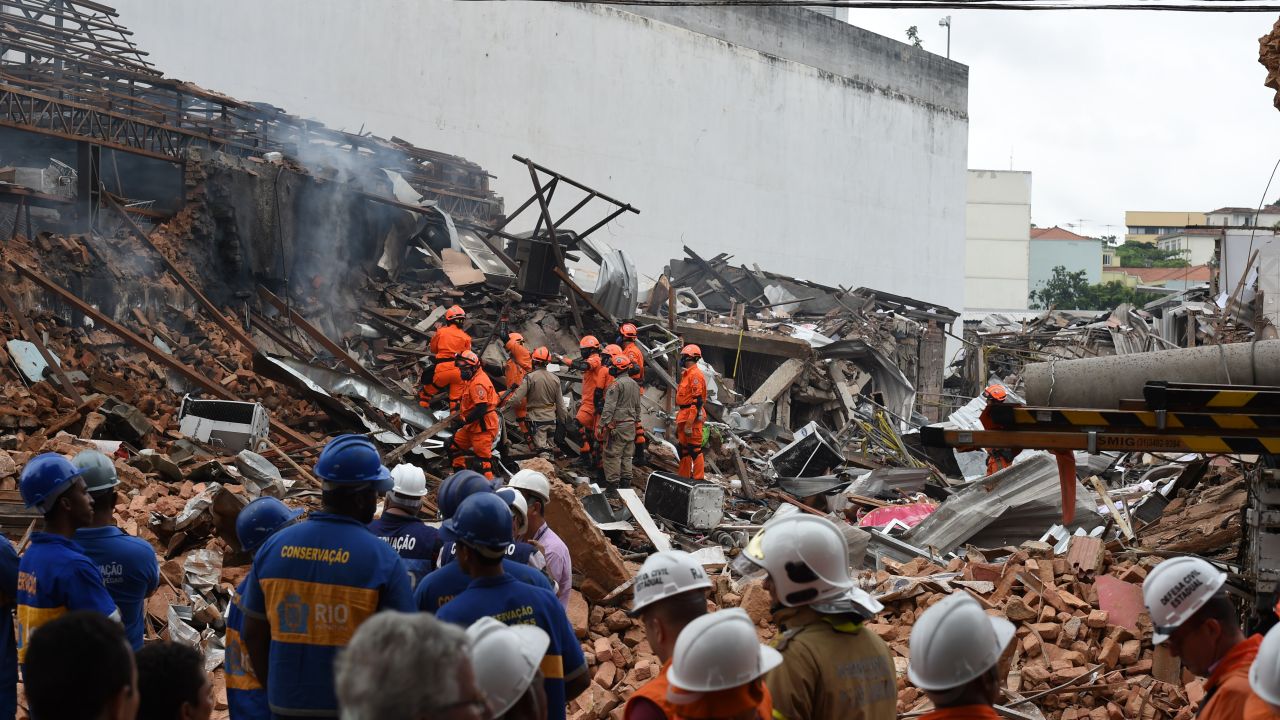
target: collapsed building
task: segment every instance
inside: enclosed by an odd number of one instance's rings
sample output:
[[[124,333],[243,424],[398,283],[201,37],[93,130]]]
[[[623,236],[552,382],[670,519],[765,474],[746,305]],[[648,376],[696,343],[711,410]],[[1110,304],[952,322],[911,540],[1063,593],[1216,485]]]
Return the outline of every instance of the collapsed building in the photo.
[[[1064,519],[1058,469],[1047,454],[1027,450],[1008,468],[986,477],[981,454],[925,446],[920,428],[941,421],[978,428],[982,388],[994,379],[1042,404],[1055,400],[1057,360],[1196,347],[1249,336],[1248,322],[1194,294],[1091,319],[1050,312],[1027,324],[994,317],[964,329],[962,356],[946,354],[959,314],[944,305],[869,288],[825,284],[770,271],[745,258],[687,245],[651,288],[643,287],[625,239],[614,248],[598,231],[642,209],[528,157],[513,156],[509,172],[529,176],[529,192],[516,203],[494,195],[489,172],[470,161],[397,139],[347,133],[161,76],[109,9],[90,2],[16,2],[0,18],[0,333],[0,525],[19,544],[40,522],[16,497],[18,473],[35,453],[99,448],[113,456],[122,479],[119,526],[155,546],[165,582],[147,606],[148,635],[201,645],[212,671],[220,665],[223,615],[249,561],[234,535],[235,516],[249,500],[266,494],[315,508],[320,486],[308,469],[328,436],[365,432],[382,447],[385,461],[418,463],[435,485],[446,472],[442,407],[422,408],[415,397],[427,342],[448,305],[464,306],[477,353],[492,371],[506,361],[498,337],[504,325],[558,355],[573,354],[583,333],[612,338],[623,320],[638,324],[648,364],[643,421],[655,448],[631,489],[607,497],[590,469],[571,463],[573,442],[555,462],[535,456],[515,429],[506,427],[495,454],[502,471],[534,466],[555,479],[548,522],[569,543],[576,573],[569,615],[591,665],[593,685],[570,708],[575,719],[618,717],[622,700],[660,669],[639,625],[624,612],[637,565],[652,551],[676,547],[694,552],[715,575],[714,603],[746,608],[765,640],[773,637],[767,590],[730,574],[727,563],[769,519],[800,511],[831,517],[844,527],[860,582],[889,608],[870,627],[890,644],[900,674],[900,712],[918,713],[928,701],[905,681],[909,628],[920,611],[948,593],[965,592],[1020,625],[1003,715],[1020,718],[1186,718],[1203,691],[1166,652],[1151,649],[1139,584],[1166,553],[1186,551],[1242,568],[1242,510],[1249,501],[1244,461],[1211,456],[1121,451],[1078,453],[1070,521]],[[670,432],[680,344],[699,343],[709,383],[708,481],[680,478]],[[580,374],[557,367],[567,399],[577,400]],[[569,198],[569,211],[551,212],[550,197]]]

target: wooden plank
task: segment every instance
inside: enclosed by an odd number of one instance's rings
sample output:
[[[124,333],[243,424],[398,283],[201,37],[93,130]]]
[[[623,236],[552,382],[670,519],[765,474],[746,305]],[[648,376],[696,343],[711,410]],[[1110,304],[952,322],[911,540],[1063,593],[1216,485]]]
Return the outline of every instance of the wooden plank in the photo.
[[[664,552],[672,549],[670,539],[657,525],[634,490],[630,488],[626,488],[618,490],[620,497],[637,522],[658,551]]]
[[[777,400],[780,395],[788,390],[796,381],[804,369],[805,364],[803,360],[796,358],[792,358],[783,362],[751,395],[746,401],[746,405]]]
[[[441,253],[443,269],[453,286],[459,288],[472,285],[485,283],[485,274],[474,267],[469,257],[463,252],[446,247]]]
[[[678,322],[675,332],[687,343],[693,343],[704,346],[736,351],[741,341],[741,351],[787,358],[806,358],[812,356],[812,347],[806,342],[789,336],[754,332],[741,333],[740,329],[715,327],[708,325]]]
[[[837,359],[827,362],[827,369],[842,405],[846,413],[847,418],[852,419],[856,413],[856,403],[854,399],[855,392],[860,392],[861,384],[857,391],[853,391]],[[867,378],[862,381],[863,386],[870,377],[865,373],[859,373]]]
[[[1096,476],[1091,476],[1090,482],[1115,520],[1120,529],[1128,540],[1133,540],[1135,536],[1134,532],[1127,516],[1121,513],[1113,501],[1101,479]]]

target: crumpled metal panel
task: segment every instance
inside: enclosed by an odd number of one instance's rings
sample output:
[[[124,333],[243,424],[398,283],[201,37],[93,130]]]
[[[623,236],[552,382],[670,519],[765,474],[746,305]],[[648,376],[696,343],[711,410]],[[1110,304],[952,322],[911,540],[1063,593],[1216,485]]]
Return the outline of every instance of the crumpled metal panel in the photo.
[[[29,382],[39,382],[44,379],[44,373],[49,367],[34,344],[21,340],[9,340],[6,345],[9,354],[19,369]],[[56,363],[61,361],[53,355]]]
[[[847,359],[855,361],[861,369],[871,374],[875,390],[883,394],[886,408],[896,415],[895,419],[899,424],[899,431],[906,430],[906,420],[911,419],[916,393],[913,385],[896,365],[873,347],[861,339],[847,339],[833,342],[817,348],[817,355],[823,359]]]
[[[603,241],[593,237],[579,239],[579,247],[589,256],[599,264],[596,286],[592,294],[593,300],[615,318],[632,318],[635,314],[639,292],[638,285],[638,275],[634,264],[625,252],[614,248]]]
[[[940,552],[947,552],[966,544],[982,547],[1001,547],[1039,538],[1061,518],[1060,491],[1056,459],[1048,453],[1036,452],[1025,460],[963,488],[903,537],[905,541],[918,547],[931,547]],[[1080,527],[1091,529],[1102,522],[1094,506],[1087,502],[1093,495],[1077,482],[1076,520],[1068,529]]]

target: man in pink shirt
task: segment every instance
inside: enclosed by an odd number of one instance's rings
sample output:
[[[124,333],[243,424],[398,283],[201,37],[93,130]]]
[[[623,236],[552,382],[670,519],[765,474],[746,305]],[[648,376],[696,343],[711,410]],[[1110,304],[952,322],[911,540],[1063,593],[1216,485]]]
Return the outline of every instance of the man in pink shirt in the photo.
[[[544,515],[545,507],[550,501],[550,482],[544,474],[530,469],[522,469],[511,478],[508,486],[519,490],[526,500],[528,507],[528,540],[542,550],[547,562],[547,570],[556,585],[555,592],[562,606],[567,608],[572,587],[572,566],[569,550],[561,538],[546,524]]]

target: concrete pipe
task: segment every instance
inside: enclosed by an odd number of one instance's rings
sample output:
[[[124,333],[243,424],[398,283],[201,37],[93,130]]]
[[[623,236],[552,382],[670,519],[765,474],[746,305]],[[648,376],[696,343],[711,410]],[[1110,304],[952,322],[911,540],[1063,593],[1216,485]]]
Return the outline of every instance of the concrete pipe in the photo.
[[[1026,398],[1029,405],[1105,409],[1117,408],[1121,399],[1143,399],[1143,386],[1149,381],[1280,386],[1280,339],[1253,343],[1242,343],[1083,359],[1027,364],[1024,373]]]

